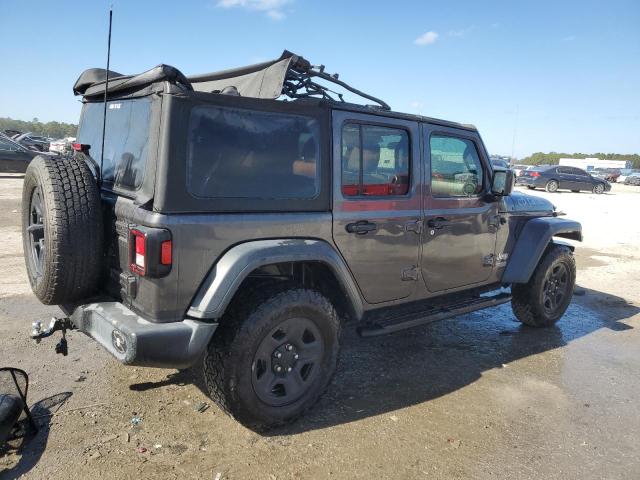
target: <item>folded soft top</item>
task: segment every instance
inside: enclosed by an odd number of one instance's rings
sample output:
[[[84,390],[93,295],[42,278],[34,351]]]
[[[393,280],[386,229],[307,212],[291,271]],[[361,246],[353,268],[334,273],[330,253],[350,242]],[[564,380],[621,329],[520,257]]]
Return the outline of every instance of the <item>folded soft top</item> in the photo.
[[[108,94],[127,94],[146,89],[154,84],[166,81],[189,90],[213,93],[232,91],[241,96],[266,99],[275,99],[283,95],[292,99],[308,97],[318,97],[326,99],[343,101],[341,94],[331,91],[326,87],[313,81],[314,77],[339,85],[353,93],[378,103],[383,109],[390,109],[385,102],[354,88],[339,80],[337,74],[331,75],[324,72],[324,66],[315,67],[302,57],[285,50],[278,59],[233,69],[187,77],[174,67],[162,64],[140,74],[134,75],[124,75],[114,71],[108,71]],[[107,70],[93,67],[83,72],[73,86],[74,95],[81,95],[88,99],[96,99],[104,96],[107,77]]]

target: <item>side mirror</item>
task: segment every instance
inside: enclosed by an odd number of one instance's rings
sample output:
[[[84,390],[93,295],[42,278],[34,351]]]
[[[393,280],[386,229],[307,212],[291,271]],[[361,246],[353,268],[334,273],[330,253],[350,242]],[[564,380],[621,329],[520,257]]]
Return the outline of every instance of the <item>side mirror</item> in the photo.
[[[512,192],[515,181],[514,171],[509,169],[507,170],[494,170],[491,186],[491,190],[492,194],[499,196],[509,196]]]

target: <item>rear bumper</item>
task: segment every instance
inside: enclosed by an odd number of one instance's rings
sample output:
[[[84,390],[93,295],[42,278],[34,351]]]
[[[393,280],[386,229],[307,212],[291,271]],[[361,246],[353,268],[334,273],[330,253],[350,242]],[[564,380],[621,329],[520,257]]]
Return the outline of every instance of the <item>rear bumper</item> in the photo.
[[[70,315],[71,322],[81,331],[95,340],[117,359],[124,364],[129,365],[174,368],[185,368],[192,365],[204,351],[217,327],[217,323],[187,319],[179,322],[161,323],[153,323],[141,317],[118,302],[101,302],[78,306]]]

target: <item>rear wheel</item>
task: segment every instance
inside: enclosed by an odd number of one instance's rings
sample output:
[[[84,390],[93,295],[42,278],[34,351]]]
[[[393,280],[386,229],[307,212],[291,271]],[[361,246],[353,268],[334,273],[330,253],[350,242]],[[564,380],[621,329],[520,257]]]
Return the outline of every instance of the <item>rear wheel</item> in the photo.
[[[517,284],[512,286],[512,309],[518,320],[527,325],[535,327],[544,327],[553,325],[560,319],[565,312],[572,298],[576,275],[575,261],[570,249],[564,246],[552,244],[542,258],[535,270],[531,278],[527,284]]]
[[[555,180],[551,180],[546,183],[545,188],[546,191],[552,193],[557,191],[559,186],[558,182]]]
[[[593,193],[596,194],[601,194],[603,193],[605,189],[603,184],[601,183],[597,183],[593,188]]]
[[[340,323],[334,308],[326,298],[316,291],[293,288],[272,290],[252,298],[248,296],[235,304],[221,321],[221,325],[211,341],[204,359],[204,378],[211,397],[221,408],[249,428],[263,430],[284,424],[296,419],[315,403],[327,387],[336,369],[340,339]]]

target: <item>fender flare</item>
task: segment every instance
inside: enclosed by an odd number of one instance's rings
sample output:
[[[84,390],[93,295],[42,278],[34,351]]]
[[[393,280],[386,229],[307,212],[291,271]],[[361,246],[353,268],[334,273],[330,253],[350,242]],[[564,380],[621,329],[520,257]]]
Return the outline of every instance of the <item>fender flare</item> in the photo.
[[[553,236],[562,237],[582,241],[582,228],[580,223],[572,220],[553,217],[543,217],[529,220],[524,226],[511,253],[502,278],[502,283],[527,283],[533,273]]]
[[[336,276],[344,292],[348,297],[357,318],[361,318],[364,311],[364,304],[356,284],[347,266],[342,258],[330,244],[324,241],[305,239],[290,239],[279,239],[250,241],[232,247],[218,259],[199,288],[187,313],[189,317],[201,319],[218,319],[223,315],[229,303],[245,278],[255,269],[262,266],[276,263],[289,262],[316,261],[326,264]]]

